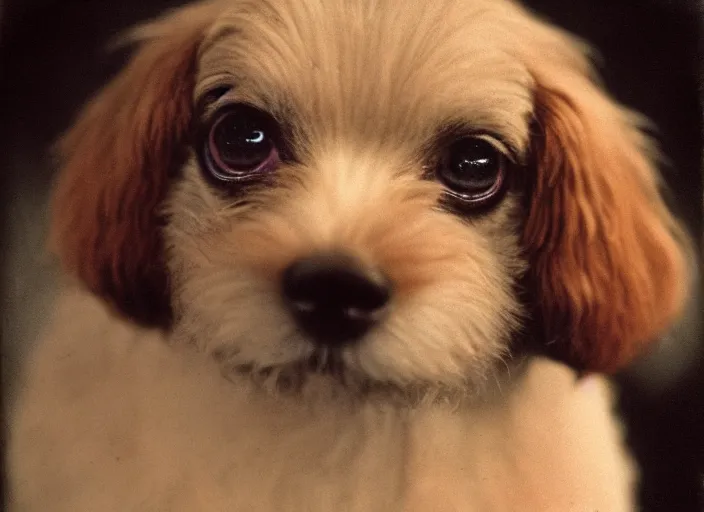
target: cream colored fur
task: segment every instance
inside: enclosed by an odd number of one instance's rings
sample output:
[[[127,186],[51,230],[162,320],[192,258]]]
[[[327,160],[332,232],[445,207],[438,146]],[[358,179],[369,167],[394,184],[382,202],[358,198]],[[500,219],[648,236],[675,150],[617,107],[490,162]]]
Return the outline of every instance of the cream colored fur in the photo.
[[[341,512],[600,511],[616,512],[633,510],[634,471],[621,446],[621,434],[611,415],[611,399],[605,382],[595,377],[579,383],[568,369],[541,359],[534,362],[516,385],[507,384],[482,401],[455,407],[429,406],[410,411],[381,403],[354,404],[348,397],[330,397],[324,389],[304,403],[275,397],[242,383],[223,379],[213,363],[187,347],[170,347],[157,333],[140,330],[110,317],[98,301],[81,293],[67,293],[61,302],[55,320],[33,362],[28,378],[33,382],[16,417],[10,462],[16,499],[11,511],[154,511]]]
[[[675,225],[657,194],[655,174],[635,118],[607,97],[592,80],[584,49],[577,41],[508,1],[466,0],[399,2],[368,0],[214,0],[186,8],[134,32],[144,46],[129,68],[93,101],[64,142],[65,166],[58,187],[53,236],[65,270],[82,283],[69,282],[54,319],[27,369],[24,390],[12,415],[9,461],[12,512],[215,511],[244,512],[624,512],[634,510],[636,472],[624,448],[607,383],[598,376],[579,381],[568,367],[540,358],[524,360],[512,351],[533,312],[518,290],[529,285],[547,321],[572,322],[558,337],[535,341],[564,348],[577,364],[602,371],[622,367],[673,318],[682,299],[683,263],[670,229]],[[341,376],[301,370],[318,349],[299,329],[281,300],[281,273],[289,264],[318,251],[341,251],[386,274],[395,286],[387,317],[362,340],[340,349]],[[185,134],[188,125],[235,101],[255,105],[288,127],[296,161],[282,163],[266,185],[228,193],[206,180]],[[512,160],[511,172],[534,187],[513,186],[499,205],[480,215],[442,208],[443,184],[427,175],[437,161],[437,137],[450,127],[480,135]],[[149,331],[109,311],[164,298],[174,321]],[[196,108],[215,87],[226,92],[200,111]],[[169,285],[141,299],[140,287]],[[168,167],[176,155],[185,154],[176,173]]]

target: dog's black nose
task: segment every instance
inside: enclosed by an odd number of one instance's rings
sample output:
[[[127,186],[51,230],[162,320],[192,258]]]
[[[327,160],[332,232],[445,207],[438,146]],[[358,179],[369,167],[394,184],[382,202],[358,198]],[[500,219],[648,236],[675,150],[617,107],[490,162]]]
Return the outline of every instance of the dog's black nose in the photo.
[[[342,254],[320,254],[299,260],[285,270],[283,276],[283,294],[293,315],[301,329],[311,336],[316,343],[337,346],[360,339],[381,317],[390,298],[390,286],[388,281],[380,272],[368,269],[352,258]]]

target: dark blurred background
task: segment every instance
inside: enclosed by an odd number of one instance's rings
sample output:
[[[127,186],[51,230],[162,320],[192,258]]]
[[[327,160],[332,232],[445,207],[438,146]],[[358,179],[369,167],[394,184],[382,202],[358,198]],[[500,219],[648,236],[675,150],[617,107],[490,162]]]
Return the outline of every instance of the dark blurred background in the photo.
[[[43,251],[46,215],[45,206],[55,168],[48,152],[51,142],[68,125],[80,104],[123,65],[127,54],[105,52],[105,43],[126,26],[184,2],[161,0],[0,0],[0,253],[0,313],[2,317],[2,368],[4,405],[10,408],[17,385],[18,367],[47,315],[55,287],[53,270]],[[698,80],[702,75],[702,11],[695,0],[531,0],[525,3],[557,24],[587,39],[601,51],[600,68],[608,88],[617,99],[649,116],[660,127],[657,136],[668,162],[662,166],[672,208],[688,227],[697,245],[700,266],[702,233],[702,105]],[[654,352],[617,378],[629,441],[642,468],[641,499],[643,511],[704,511],[704,351],[702,347],[702,275],[694,283],[695,295],[683,320]]]

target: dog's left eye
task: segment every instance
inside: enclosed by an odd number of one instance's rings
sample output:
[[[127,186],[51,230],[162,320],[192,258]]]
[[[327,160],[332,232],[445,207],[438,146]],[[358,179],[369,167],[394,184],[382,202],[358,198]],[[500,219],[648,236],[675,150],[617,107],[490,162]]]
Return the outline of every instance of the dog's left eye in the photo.
[[[482,205],[495,196],[502,190],[505,181],[507,158],[489,142],[483,139],[475,137],[464,137],[455,141],[448,146],[439,160],[437,170],[437,177],[446,186],[448,195],[453,199],[469,206]]]
[[[215,116],[208,129],[207,134],[202,143],[205,170],[218,181],[226,183],[246,182],[259,178],[275,169],[281,160],[277,143],[279,131],[277,123],[266,113],[249,105],[237,104],[226,108]]]

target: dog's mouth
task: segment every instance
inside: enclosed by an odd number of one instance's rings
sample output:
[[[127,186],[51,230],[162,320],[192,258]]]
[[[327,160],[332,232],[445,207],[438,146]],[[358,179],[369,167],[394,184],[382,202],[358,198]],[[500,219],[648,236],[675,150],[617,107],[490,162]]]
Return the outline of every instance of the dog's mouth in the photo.
[[[257,387],[280,395],[303,397],[306,393],[306,385],[316,380],[315,395],[322,396],[333,396],[395,404],[405,407],[414,407],[427,402],[459,403],[469,396],[465,387],[445,386],[437,382],[412,382],[403,384],[376,380],[347,365],[340,351],[325,349],[317,349],[304,359],[284,364],[270,365],[262,365],[254,363],[239,363],[231,365],[224,370],[225,377],[235,382],[250,381]]]
[[[431,394],[436,398],[442,396],[456,395],[458,390],[442,390],[436,385],[421,382],[402,385],[398,383],[376,380],[346,364],[341,351],[326,349],[317,349],[304,359],[279,365],[262,365],[254,363],[239,363],[231,365],[224,370],[225,377],[237,383],[244,379],[254,384],[256,388],[263,389],[276,394],[294,397],[302,397],[307,395],[310,389],[315,396],[342,397],[360,400],[371,400],[399,404],[405,406],[413,406],[423,402]],[[306,386],[315,381],[313,388]]]
[[[315,374],[336,376],[344,373],[346,366],[343,360],[341,352],[325,349],[316,349],[313,353],[306,358],[287,363],[274,365],[260,365],[253,362],[236,364],[231,368],[238,373],[242,374],[261,373],[268,374],[288,368],[294,368],[298,371]]]
[[[335,376],[339,376],[345,373],[346,366],[343,360],[341,351],[337,350],[324,348],[325,349],[316,349],[310,357],[306,359],[303,363],[309,371],[319,374]]]
[[[280,391],[299,391],[311,377],[325,377],[339,386],[360,388],[364,385],[369,385],[369,381],[345,364],[341,351],[324,348],[316,348],[308,357],[298,360],[282,364],[270,365],[262,365],[254,362],[238,363],[227,365],[226,374],[233,374],[240,377],[246,377],[258,384]]]

